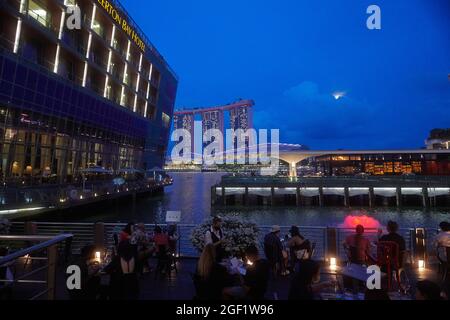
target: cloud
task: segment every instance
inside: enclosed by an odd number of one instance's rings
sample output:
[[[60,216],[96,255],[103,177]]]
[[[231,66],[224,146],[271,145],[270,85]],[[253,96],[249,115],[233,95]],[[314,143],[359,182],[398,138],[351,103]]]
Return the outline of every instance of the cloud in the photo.
[[[328,92],[321,90],[318,84],[312,81],[306,81],[286,90],[278,101],[278,107],[274,108],[264,108],[261,115],[262,123],[277,125],[281,131],[281,137],[289,142],[296,143],[305,143],[323,145],[335,145],[335,141],[342,141],[350,139],[365,139],[374,134],[373,126],[375,114],[372,107],[365,103],[351,97],[350,95],[338,100],[334,99],[332,89]]]

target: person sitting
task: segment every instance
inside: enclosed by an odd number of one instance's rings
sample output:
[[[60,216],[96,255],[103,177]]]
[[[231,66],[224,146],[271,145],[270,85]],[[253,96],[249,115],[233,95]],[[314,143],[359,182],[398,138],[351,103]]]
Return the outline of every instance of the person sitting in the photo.
[[[246,253],[246,257],[248,261],[249,266],[247,267],[247,271],[244,277],[244,287],[246,291],[246,295],[247,299],[254,300],[264,300],[268,286],[269,279],[270,273],[270,265],[268,261],[260,257],[258,248],[254,245],[247,248]]]
[[[223,292],[226,287],[230,286],[231,282],[226,267],[223,266],[216,261],[216,247],[212,244],[208,244],[204,248],[197,265],[196,273],[194,276],[194,281],[196,289],[196,298],[202,300],[221,300],[223,297]]]
[[[301,260],[299,263],[299,268],[292,281],[289,293],[289,300],[303,300],[307,301],[312,300],[316,300],[320,299],[319,295],[321,291],[327,288],[332,287],[336,284],[332,282],[326,282],[320,283],[320,265],[316,262],[312,260]]]
[[[281,228],[278,226],[273,226],[270,233],[265,236],[264,241],[264,250],[266,257],[268,260],[274,273],[277,274],[279,270],[283,276],[288,275],[289,271],[286,268],[284,260],[283,251],[283,246],[280,238]]]
[[[344,245],[345,249],[349,251],[349,263],[364,265],[374,260],[370,255],[370,241],[364,236],[365,228],[361,225],[356,226],[356,234],[351,235],[346,238]]]
[[[141,272],[146,273],[151,269],[149,265],[148,260],[152,255],[155,249],[151,244],[150,239],[145,229],[145,225],[141,223],[136,226],[132,235],[131,240],[132,244],[136,245],[137,249],[138,267]]]
[[[399,259],[398,264],[402,269],[403,265],[403,259],[406,249],[406,244],[405,240],[402,236],[398,234],[399,227],[397,223],[393,221],[389,221],[387,225],[387,229],[388,233],[387,235],[382,235],[379,239],[380,242],[393,242],[397,244],[399,249],[399,253],[398,257]]]
[[[169,238],[168,234],[164,233],[161,227],[160,226],[156,226],[154,230],[154,234],[153,239],[152,239],[156,247],[156,251],[157,255],[160,251],[164,250],[166,252],[167,252],[169,247]]]
[[[298,227],[296,226],[292,226],[289,232],[290,233],[290,237],[288,241],[288,246],[290,253],[292,265],[292,268],[295,269],[295,266],[298,260],[305,259],[309,258],[311,254],[311,243],[302,236]]]
[[[416,300],[423,301],[423,300],[432,301],[436,301],[441,300],[441,288],[436,284],[428,280],[422,280],[424,281],[419,281],[416,285]]]
[[[260,258],[258,249],[254,244],[246,249],[245,254],[247,261],[247,266],[245,275],[239,279],[241,284],[237,286],[224,288],[224,293],[225,297],[230,300],[241,300],[243,299],[260,301],[265,299],[265,295],[267,290],[271,269],[270,263],[267,260]]]

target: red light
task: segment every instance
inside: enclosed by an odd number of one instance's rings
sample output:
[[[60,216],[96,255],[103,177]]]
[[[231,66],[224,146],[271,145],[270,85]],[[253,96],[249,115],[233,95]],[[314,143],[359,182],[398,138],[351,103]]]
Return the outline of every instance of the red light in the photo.
[[[366,216],[367,215],[360,216],[356,216],[350,215],[345,218],[344,223],[339,227],[343,228],[347,228],[352,229],[356,228],[356,226],[361,225],[363,225],[365,229],[377,229],[381,228],[381,225],[379,221],[374,218]]]

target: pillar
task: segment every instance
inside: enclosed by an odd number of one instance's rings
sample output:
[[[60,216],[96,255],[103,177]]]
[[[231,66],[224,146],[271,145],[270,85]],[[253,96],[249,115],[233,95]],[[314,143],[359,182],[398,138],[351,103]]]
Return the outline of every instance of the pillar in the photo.
[[[350,188],[346,187],[344,189],[344,205],[345,207],[349,207],[350,205],[350,194],[349,189]]]
[[[301,206],[301,194],[300,189],[298,186],[296,189],[296,204],[298,207]]]
[[[271,206],[274,206],[275,204],[275,189],[273,186],[271,189]]]
[[[249,196],[249,188],[247,187],[245,187],[244,201],[244,205],[247,206],[248,206],[250,202],[249,199],[250,201]]]
[[[396,204],[399,209],[402,205],[402,192],[401,187],[398,187],[396,191]]]
[[[38,233],[37,230],[37,224],[34,222],[25,222],[24,229],[24,233],[27,235],[36,235]]]
[[[297,169],[296,167],[297,163],[293,162],[292,161],[289,165],[289,170],[291,179],[292,178],[297,178]]]
[[[222,201],[224,206],[228,205],[227,204],[226,200],[226,196],[225,187],[222,187]]]
[[[216,186],[212,186],[214,187],[211,187],[211,206],[214,206],[216,204],[217,198]]]
[[[323,187],[319,187],[319,206],[322,207],[324,206],[324,198]]]
[[[56,273],[57,265],[58,247],[57,245],[53,245],[47,249],[48,266],[47,269],[47,296],[48,300],[55,300],[56,296]]]
[[[335,228],[327,228],[326,231],[326,259],[334,258],[338,258],[337,236],[337,229]]]
[[[375,196],[374,189],[375,188],[371,187],[369,189],[369,207],[372,208],[375,206],[375,201],[376,197]]]
[[[423,206],[424,208],[428,208],[429,206],[429,195],[428,188],[426,187],[424,188],[423,189],[422,194],[422,198]]]

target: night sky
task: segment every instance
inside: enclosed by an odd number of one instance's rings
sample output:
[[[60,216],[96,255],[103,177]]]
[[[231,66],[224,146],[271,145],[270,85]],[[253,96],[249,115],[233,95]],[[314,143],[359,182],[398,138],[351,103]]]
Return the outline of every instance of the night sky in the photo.
[[[176,106],[180,108],[226,104],[240,98],[255,99],[255,125],[259,128],[280,128],[282,142],[305,144],[314,149],[344,149],[421,148],[431,128],[450,126],[450,0],[242,0],[213,1],[209,0],[163,0],[121,0],[124,6],[179,75],[180,79]],[[369,31],[366,27],[366,8],[372,4],[380,5],[382,12],[382,30]],[[333,92],[346,92],[345,96],[337,101],[333,96]]]

